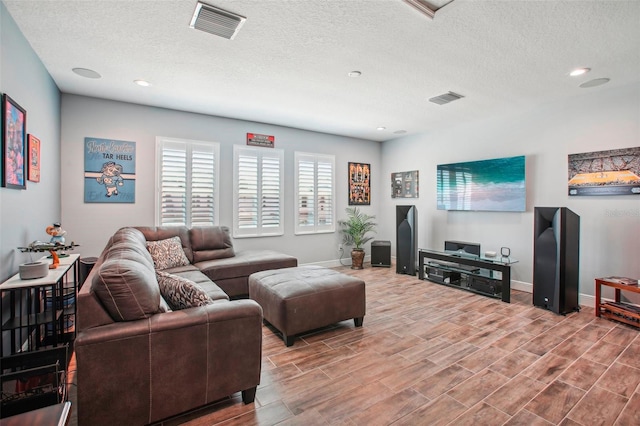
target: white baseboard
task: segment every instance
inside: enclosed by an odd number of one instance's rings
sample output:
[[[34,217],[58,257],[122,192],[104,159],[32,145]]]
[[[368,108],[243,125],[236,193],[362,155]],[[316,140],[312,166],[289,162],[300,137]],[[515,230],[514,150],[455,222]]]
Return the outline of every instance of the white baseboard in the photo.
[[[351,256],[347,257],[343,257],[342,259],[337,259],[326,261],[306,263],[300,265],[314,265],[326,267],[330,268],[332,267],[347,266],[351,266]],[[364,262],[370,262],[371,257],[372,256],[368,255],[364,257]]]
[[[595,308],[595,296],[586,294],[579,293],[579,299],[578,303],[582,306],[593,307]],[[603,300],[605,300],[604,297]]]
[[[511,281],[511,288],[515,290],[521,291],[529,293],[533,293],[533,285],[530,283],[520,281],[512,280]]]
[[[511,287],[512,289],[529,293],[533,293],[533,285],[534,284],[515,280],[511,280]],[[584,294],[580,293],[578,297],[578,301],[579,305],[584,306],[591,307],[595,307],[595,297],[592,295]]]
[[[330,261],[315,262],[300,264],[299,265],[299,266],[310,265],[314,265],[321,266],[329,268],[341,266],[340,261],[338,260],[328,260]],[[345,265],[350,265],[352,260],[348,259],[348,264],[346,259],[342,259]]]

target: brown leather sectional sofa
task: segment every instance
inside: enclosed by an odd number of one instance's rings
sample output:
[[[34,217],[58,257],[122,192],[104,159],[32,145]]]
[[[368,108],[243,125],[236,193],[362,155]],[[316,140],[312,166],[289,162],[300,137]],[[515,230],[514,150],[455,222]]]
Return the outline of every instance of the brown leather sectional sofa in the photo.
[[[260,379],[262,332],[262,310],[256,302],[247,299],[229,300],[233,297],[248,294],[248,276],[254,272],[298,265],[295,258],[278,252],[261,250],[234,252],[227,227],[140,227],[119,229],[110,239],[79,292],[77,300],[77,337],[75,343],[77,369],[78,425],[138,425],[151,424],[213,402],[241,391],[244,403],[252,403]],[[164,270],[197,283],[211,299],[206,305],[172,311],[160,292],[152,258],[147,248],[147,241],[161,241],[178,236],[188,264]]]

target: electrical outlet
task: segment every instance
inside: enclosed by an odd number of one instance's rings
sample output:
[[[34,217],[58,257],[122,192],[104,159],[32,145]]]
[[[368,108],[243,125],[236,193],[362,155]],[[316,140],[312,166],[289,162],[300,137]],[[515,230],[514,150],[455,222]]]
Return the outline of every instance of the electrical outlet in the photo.
[[[343,246],[342,244],[338,244],[338,250],[341,251],[343,250]]]

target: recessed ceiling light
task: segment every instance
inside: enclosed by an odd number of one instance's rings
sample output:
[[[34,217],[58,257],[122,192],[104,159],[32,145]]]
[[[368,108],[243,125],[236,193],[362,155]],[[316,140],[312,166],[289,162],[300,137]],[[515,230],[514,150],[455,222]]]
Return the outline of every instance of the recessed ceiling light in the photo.
[[[608,78],[598,78],[596,79],[590,80],[579,85],[580,88],[587,88],[594,87],[608,83],[611,80]]]
[[[386,130],[386,127],[382,126],[376,128],[378,129],[376,130],[381,131]]]
[[[78,75],[87,78],[97,79],[101,78],[101,75],[95,71],[91,70],[92,69],[80,68],[73,68],[72,71]]]
[[[397,130],[392,133],[397,134],[404,134],[408,132],[405,130]]]
[[[147,87],[152,86],[150,85],[152,84],[145,80],[134,80],[134,83],[138,85],[143,87]]]
[[[574,77],[582,75],[588,73],[590,70],[590,68],[578,68],[573,70],[568,74],[573,77]]]
[[[350,77],[357,77],[361,76],[362,73],[359,71],[352,71],[347,74]]]

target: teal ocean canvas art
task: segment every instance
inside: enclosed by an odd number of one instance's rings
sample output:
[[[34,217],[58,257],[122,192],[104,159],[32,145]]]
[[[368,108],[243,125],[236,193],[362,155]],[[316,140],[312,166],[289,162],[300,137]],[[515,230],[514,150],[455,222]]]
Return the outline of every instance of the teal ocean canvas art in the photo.
[[[437,165],[437,206],[439,210],[501,211],[524,212],[526,207],[525,156],[524,156]]]

